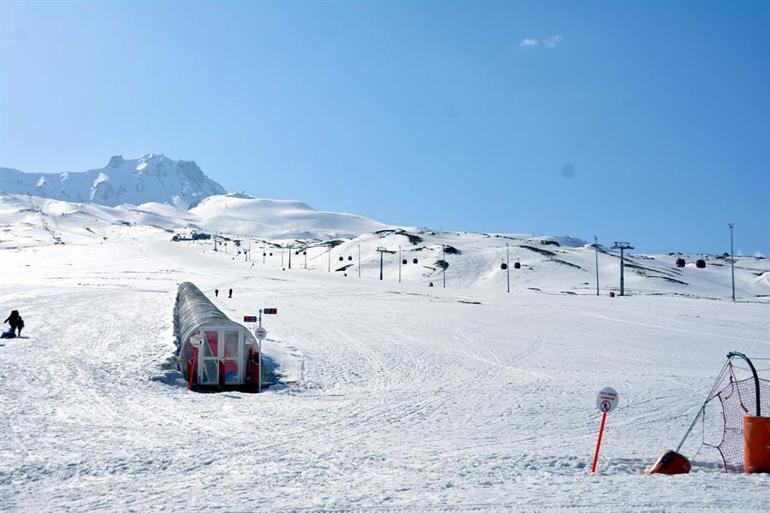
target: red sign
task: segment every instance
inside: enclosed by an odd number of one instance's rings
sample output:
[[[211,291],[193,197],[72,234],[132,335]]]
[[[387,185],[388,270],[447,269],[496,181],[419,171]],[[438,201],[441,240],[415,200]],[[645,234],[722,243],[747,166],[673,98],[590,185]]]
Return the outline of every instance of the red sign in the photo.
[[[244,316],[243,321],[243,322],[252,323],[257,322],[257,316]]]

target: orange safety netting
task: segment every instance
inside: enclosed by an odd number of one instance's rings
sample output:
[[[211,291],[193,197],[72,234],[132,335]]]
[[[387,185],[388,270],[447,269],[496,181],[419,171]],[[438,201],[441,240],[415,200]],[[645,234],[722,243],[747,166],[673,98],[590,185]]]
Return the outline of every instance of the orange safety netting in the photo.
[[[723,436],[721,442],[715,446],[721,454],[724,464],[725,470],[729,472],[739,472],[743,470],[744,456],[743,417],[747,415],[756,416],[756,390],[754,378],[737,380],[731,368],[729,384],[716,394],[721,404],[724,424],[723,429]],[[770,380],[759,378],[761,408],[763,416],[770,414]]]

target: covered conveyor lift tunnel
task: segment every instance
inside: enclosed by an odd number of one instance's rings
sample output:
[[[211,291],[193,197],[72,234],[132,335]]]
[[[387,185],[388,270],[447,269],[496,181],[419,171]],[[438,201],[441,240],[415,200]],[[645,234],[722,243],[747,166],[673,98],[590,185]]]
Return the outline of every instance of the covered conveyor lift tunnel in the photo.
[[[247,328],[240,324],[231,320],[222,312],[191,282],[183,282],[178,288],[174,312],[174,326],[175,340],[178,349],[177,360],[180,369],[188,383],[188,388],[203,391],[235,389],[254,392],[260,391],[262,383],[262,357],[261,344]]]

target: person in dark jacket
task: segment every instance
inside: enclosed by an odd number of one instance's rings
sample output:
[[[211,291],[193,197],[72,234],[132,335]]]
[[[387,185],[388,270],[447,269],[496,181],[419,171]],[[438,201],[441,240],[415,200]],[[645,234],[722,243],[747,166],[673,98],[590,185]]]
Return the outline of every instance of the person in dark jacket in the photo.
[[[9,324],[11,328],[11,333],[17,330],[20,337],[21,329],[23,328],[24,324],[23,320],[19,314],[18,310],[13,310],[9,316],[4,322]]]
[[[215,289],[215,297],[218,297],[219,291],[218,289]]]
[[[232,298],[233,291],[232,287],[230,290],[229,288],[228,298]]]

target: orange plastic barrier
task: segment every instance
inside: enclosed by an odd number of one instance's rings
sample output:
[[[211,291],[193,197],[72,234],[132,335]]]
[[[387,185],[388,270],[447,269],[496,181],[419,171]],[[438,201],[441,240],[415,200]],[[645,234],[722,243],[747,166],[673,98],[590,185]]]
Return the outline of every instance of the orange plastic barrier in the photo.
[[[672,450],[669,450],[662,453],[661,455],[655,463],[647,472],[651,474],[666,474],[668,475],[683,474],[689,473],[691,469],[691,463],[686,457]]]
[[[744,416],[743,421],[744,443],[744,469],[746,473],[766,473],[770,472],[770,417]]]

